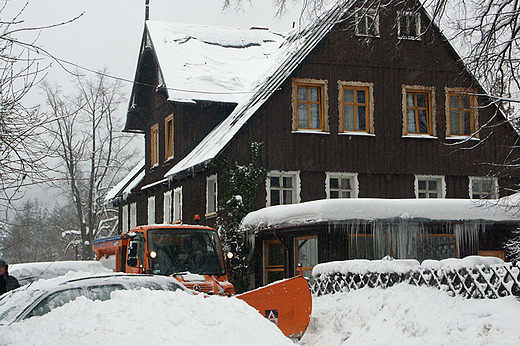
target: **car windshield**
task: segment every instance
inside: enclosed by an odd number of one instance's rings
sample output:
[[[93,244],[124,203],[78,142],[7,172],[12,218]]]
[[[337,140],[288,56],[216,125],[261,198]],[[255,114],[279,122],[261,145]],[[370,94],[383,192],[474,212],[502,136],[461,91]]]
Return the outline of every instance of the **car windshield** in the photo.
[[[187,229],[156,229],[148,231],[149,247],[148,252],[156,251],[156,258],[151,259],[150,267],[153,274],[169,275],[186,272],[201,274],[221,276],[225,274],[223,259],[220,249],[218,237],[216,231],[209,230]]]
[[[31,303],[39,298],[39,297],[46,292],[39,290],[29,290],[22,288],[17,290],[9,292],[1,296],[0,301],[0,325],[7,325],[14,321],[19,314]]]

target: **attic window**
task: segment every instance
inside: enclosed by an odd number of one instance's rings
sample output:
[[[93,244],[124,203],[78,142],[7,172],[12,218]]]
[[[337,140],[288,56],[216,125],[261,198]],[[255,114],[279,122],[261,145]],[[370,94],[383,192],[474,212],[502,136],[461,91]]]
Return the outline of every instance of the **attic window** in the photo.
[[[403,39],[420,39],[420,30],[421,26],[419,13],[417,12],[403,11],[405,12],[399,12],[397,19],[398,38]]]
[[[356,16],[356,35],[359,36],[375,37],[379,37],[380,33],[379,32],[379,18],[377,10],[371,9],[362,8],[357,11]]]
[[[174,157],[174,133],[173,118],[173,114],[170,114],[165,120],[165,154],[166,160],[170,159]]]
[[[307,79],[293,79],[292,88],[292,107],[293,111],[292,120],[292,131],[318,131],[329,132],[328,117],[327,81],[323,80]]]

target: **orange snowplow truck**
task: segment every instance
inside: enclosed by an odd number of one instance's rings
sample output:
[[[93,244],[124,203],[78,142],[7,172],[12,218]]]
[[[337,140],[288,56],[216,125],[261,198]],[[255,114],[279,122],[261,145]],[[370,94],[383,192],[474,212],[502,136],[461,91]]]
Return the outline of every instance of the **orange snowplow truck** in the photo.
[[[228,296],[234,295],[234,287],[228,280],[223,250],[217,231],[209,227],[194,225],[164,225],[139,226],[122,235],[94,240],[92,249],[96,252],[97,260],[102,262],[104,266],[119,272],[173,276],[188,288],[197,291]],[[256,309],[267,318],[276,324],[287,337],[300,337],[306,329],[310,319],[312,300],[307,280],[301,276],[283,280],[237,296]]]

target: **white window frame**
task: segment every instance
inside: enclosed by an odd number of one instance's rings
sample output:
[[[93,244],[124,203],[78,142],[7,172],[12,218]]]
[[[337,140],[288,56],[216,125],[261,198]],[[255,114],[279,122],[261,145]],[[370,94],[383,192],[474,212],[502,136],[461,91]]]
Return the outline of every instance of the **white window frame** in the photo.
[[[137,203],[135,202],[130,204],[130,229],[137,227]]]
[[[351,198],[358,198],[359,190],[358,178],[358,174],[356,173],[331,172],[326,172],[325,188],[326,192],[327,199],[330,199],[330,191],[331,193],[330,180],[332,178],[344,179],[346,178],[350,179],[351,189],[350,188],[351,194]],[[342,190],[340,188],[334,190]],[[341,198],[343,197],[338,197]]]
[[[164,193],[163,206],[163,222],[166,223],[172,223],[172,191],[170,190],[171,191],[167,191]]]
[[[267,194],[266,199],[266,206],[271,206],[271,190],[270,181],[271,177],[277,177],[281,178],[286,177],[293,177],[292,200],[292,204],[296,204],[300,203],[300,193],[301,189],[300,172],[298,171],[283,171],[273,170],[268,173],[266,181],[266,190]],[[280,191],[283,191],[283,188],[280,188]],[[282,206],[285,203],[281,203]]]
[[[148,224],[150,225],[155,224],[155,196],[152,196],[148,197]]]
[[[181,223],[182,221],[182,197],[183,199],[182,191],[182,187],[179,187],[174,189],[173,200],[173,222],[176,223]]]
[[[121,233],[127,233],[129,230],[129,208],[128,204],[122,206],[121,228]]]
[[[417,11],[399,11],[397,17],[397,31],[398,39],[417,40],[421,40],[421,22],[420,13]],[[414,17],[415,21],[416,32],[416,36],[414,36],[404,35],[401,31],[401,27],[400,23],[403,16],[407,16]]]
[[[414,186],[415,193],[415,197],[419,199],[419,180],[436,180],[440,183],[437,191],[439,196],[435,198],[445,198],[446,196],[446,189],[445,178],[444,176],[430,175],[415,175],[415,188]],[[427,197],[425,198],[429,198],[431,197]]]
[[[469,179],[469,189],[468,187],[469,194],[469,198],[471,199],[475,199],[473,196],[473,182],[475,181],[484,182],[482,181],[487,181],[491,182],[491,189],[490,194],[492,197],[486,199],[498,199],[499,195],[498,190],[499,192],[498,178],[496,177],[491,177],[479,176],[481,177],[474,176],[470,176]]]
[[[356,21],[355,32],[356,36],[369,37],[380,37],[379,18],[379,14],[377,9],[369,8],[359,8],[356,12]],[[374,27],[375,33],[374,35],[369,34],[369,27],[368,18],[371,18]],[[360,32],[360,26],[363,25],[363,28],[366,33]]]
[[[206,216],[215,216],[218,211],[218,184],[217,173],[208,177],[206,183]],[[210,204],[210,199],[214,204],[213,208]]]

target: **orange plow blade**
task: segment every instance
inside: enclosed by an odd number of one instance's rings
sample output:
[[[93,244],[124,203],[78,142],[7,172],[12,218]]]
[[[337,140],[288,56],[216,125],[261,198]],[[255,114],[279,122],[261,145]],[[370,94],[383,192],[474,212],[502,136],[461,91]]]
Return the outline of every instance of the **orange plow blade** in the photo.
[[[307,280],[301,276],[288,279],[282,280],[255,290],[235,296],[244,301],[256,309],[263,315],[270,320],[275,323],[284,334],[289,337],[301,337],[305,331],[309,323],[312,307],[312,299]]]

